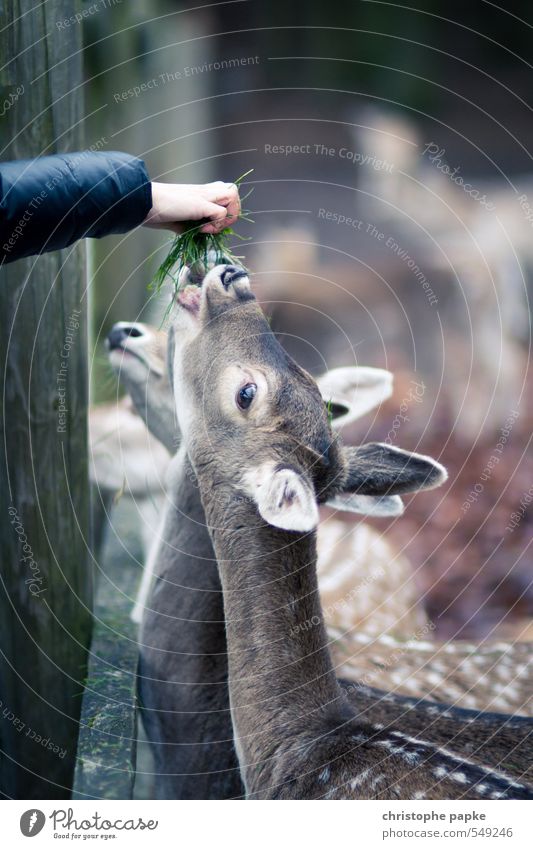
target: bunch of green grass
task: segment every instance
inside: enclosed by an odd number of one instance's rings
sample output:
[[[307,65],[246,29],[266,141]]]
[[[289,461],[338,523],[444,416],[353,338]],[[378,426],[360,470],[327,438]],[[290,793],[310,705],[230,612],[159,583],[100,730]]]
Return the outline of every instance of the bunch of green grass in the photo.
[[[200,233],[200,228],[207,222],[205,221],[186,223],[184,232],[176,236],[168,254],[156,273],[149,287],[158,293],[167,280],[171,280],[177,293],[179,274],[184,266],[194,269],[202,269],[207,270],[208,260],[214,255],[217,264],[225,263],[242,265],[243,257],[233,254],[227,244],[235,238],[246,242],[245,238],[238,234],[232,227],[228,227],[215,234]],[[234,181],[237,186],[254,170],[250,169]],[[238,219],[253,222],[247,211],[242,210]],[[247,199],[253,190],[252,188],[241,200],[241,204]]]

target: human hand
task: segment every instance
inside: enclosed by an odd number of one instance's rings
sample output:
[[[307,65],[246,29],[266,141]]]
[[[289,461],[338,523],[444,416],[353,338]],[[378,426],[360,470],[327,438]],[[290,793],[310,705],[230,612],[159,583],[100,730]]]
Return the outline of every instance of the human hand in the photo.
[[[144,226],[161,229],[167,229],[177,233],[183,232],[183,222],[211,219],[200,228],[201,233],[214,234],[231,225],[237,220],[241,209],[238,187],[234,184],[218,181],[206,184],[190,184],[152,183],[152,208],[143,223]]]

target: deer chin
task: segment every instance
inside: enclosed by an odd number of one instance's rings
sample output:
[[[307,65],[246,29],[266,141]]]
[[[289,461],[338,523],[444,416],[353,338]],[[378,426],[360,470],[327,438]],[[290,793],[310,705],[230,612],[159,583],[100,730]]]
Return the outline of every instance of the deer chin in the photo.
[[[144,358],[138,353],[130,349],[126,346],[118,346],[109,351],[108,355],[110,364],[117,373],[127,375],[129,371],[133,369],[136,373],[140,373],[138,368],[142,368],[143,375],[150,367]],[[158,373],[156,369],[153,370]]]

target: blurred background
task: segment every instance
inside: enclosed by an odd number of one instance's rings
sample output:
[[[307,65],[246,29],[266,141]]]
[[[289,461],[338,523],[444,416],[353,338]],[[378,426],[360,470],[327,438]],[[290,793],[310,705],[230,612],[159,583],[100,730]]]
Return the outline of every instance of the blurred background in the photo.
[[[347,441],[376,439],[437,456],[451,472],[446,487],[411,499],[404,517],[379,528],[410,561],[438,637],[524,636],[533,610],[530,543],[532,526],[531,385],[528,367],[533,260],[533,167],[530,147],[533,127],[528,71],[533,42],[530,10],[524,2],[507,3],[505,10],[487,2],[424,2],[420,9],[371,0],[340,3],[234,0],[188,8],[188,4],[166,0],[84,3],[83,31],[86,75],[85,147],[95,150],[123,150],[144,158],[152,180],[183,182],[230,181],[253,167],[242,188],[254,190],[246,203],[255,222],[237,226],[248,241],[232,245],[243,255],[274,328],[290,353],[315,375],[333,366],[357,364],[385,367],[396,375],[393,398],[346,433]],[[156,296],[147,286],[171,243],[161,233],[143,230],[90,243],[90,270],[93,403],[105,400],[117,392],[102,349],[105,336],[115,320],[162,322],[170,292]]]

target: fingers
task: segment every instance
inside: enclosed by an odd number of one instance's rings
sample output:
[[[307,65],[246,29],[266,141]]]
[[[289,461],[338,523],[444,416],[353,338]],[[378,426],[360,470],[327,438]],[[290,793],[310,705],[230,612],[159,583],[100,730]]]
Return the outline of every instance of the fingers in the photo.
[[[200,227],[199,232],[206,234],[216,234],[220,232],[227,226],[231,226],[228,224],[226,224],[224,219],[224,223],[211,223],[205,224]]]
[[[238,187],[234,184],[226,184],[227,200],[228,201],[223,203],[227,210],[227,217],[229,220],[229,224],[234,223],[238,218],[241,212],[241,204]],[[223,202],[221,198],[218,202]]]
[[[226,220],[223,226],[225,227],[230,226],[237,221],[241,211],[241,205],[238,187],[233,183],[225,183],[221,181],[217,181],[203,187],[209,200],[217,204],[224,206],[226,211],[225,216]],[[202,232],[211,232],[205,230]],[[218,230],[213,231],[218,233]]]
[[[200,232],[207,233],[217,233],[226,227],[231,225],[228,216],[226,207],[217,203],[213,203],[205,201],[205,207],[202,212],[202,218],[210,218],[209,222],[205,224],[200,228]]]
[[[208,220],[199,228],[202,233],[215,234],[235,223],[240,215],[241,207],[238,188],[235,184],[220,181],[201,185],[188,185],[152,183],[152,208],[143,223],[149,227],[164,228],[179,233],[180,222]]]

